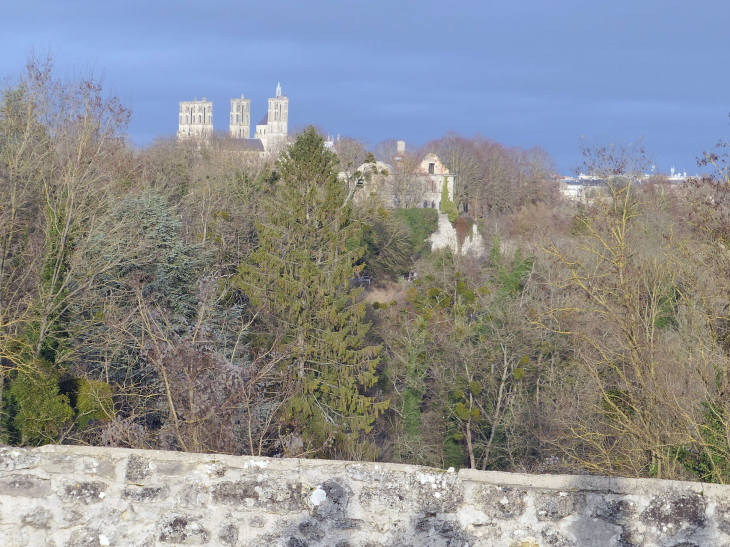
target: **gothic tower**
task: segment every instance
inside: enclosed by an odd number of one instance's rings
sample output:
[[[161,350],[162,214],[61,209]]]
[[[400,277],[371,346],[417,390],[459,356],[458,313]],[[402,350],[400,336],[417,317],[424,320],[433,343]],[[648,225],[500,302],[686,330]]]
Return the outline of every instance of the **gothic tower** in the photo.
[[[207,101],[204,96],[201,102],[196,99],[192,101],[180,102],[179,115],[179,120],[178,139],[194,137],[199,138],[209,138],[213,132],[213,102]]]
[[[230,136],[234,138],[246,139],[250,139],[250,99],[245,99],[242,94],[240,99],[231,99],[230,126]]]
[[[268,99],[268,126],[266,135],[269,148],[277,143],[285,142],[288,132],[288,103],[289,99],[286,95],[282,95],[280,83],[276,87],[276,97]]]

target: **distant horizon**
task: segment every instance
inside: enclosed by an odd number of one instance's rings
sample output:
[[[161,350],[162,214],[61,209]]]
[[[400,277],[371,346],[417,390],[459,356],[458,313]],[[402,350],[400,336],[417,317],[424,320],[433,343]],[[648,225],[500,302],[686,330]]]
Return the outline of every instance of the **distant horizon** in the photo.
[[[315,6],[284,0],[252,5],[212,0],[203,7],[188,1],[171,6],[158,0],[131,0],[120,5],[74,0],[61,4],[43,0],[4,4],[0,21],[0,77],[18,76],[30,50],[53,53],[59,75],[79,73],[92,67],[134,112],[128,133],[135,144],[145,146],[158,136],[175,134],[177,102],[203,96],[214,102],[219,119],[226,119],[231,98],[242,95],[252,99],[252,121],[258,121],[278,81],[291,100],[290,126],[317,125],[332,133],[364,140],[372,146],[385,139],[401,139],[418,146],[451,131],[467,137],[479,134],[509,147],[544,147],[564,175],[580,164],[580,136],[625,144],[641,138],[659,170],[699,171],[695,159],[728,134],[730,76],[723,68],[730,36],[709,29],[728,27],[730,12],[721,0],[711,0],[698,4],[619,0],[606,4],[561,0],[551,3],[528,0],[506,4],[485,4],[471,0],[450,6],[434,0],[393,3],[376,0],[365,5],[323,0]]]
[[[492,140],[507,147],[517,147],[525,149],[540,147],[550,151],[543,143],[535,143],[531,145],[511,144],[479,132],[468,134],[448,129],[438,135],[429,135],[410,140],[403,138],[399,135],[387,136],[374,141],[370,141],[357,135],[356,131],[342,131],[339,127],[329,128],[316,120],[299,123],[301,116],[297,116],[296,99],[294,99],[290,112],[290,129],[289,133],[293,135],[298,129],[313,125],[322,129],[324,133],[343,138],[352,138],[364,142],[371,151],[378,143],[389,140],[405,140],[407,149],[418,150],[430,141],[438,139],[450,133],[454,133],[466,138],[481,137]],[[650,143],[642,136],[632,140],[622,140],[609,138],[599,135],[577,135],[575,141],[575,151],[573,160],[561,161],[554,154],[550,154],[555,161],[561,176],[572,176],[580,166],[580,143],[582,138],[588,141],[597,141],[603,143],[618,143],[626,145],[640,140],[644,142],[649,156],[654,158]],[[206,99],[214,104],[213,123],[215,131],[228,132],[228,117],[231,99],[240,98],[240,93],[225,100],[212,100],[209,93],[178,101],[174,106],[178,107],[180,101],[201,100]],[[656,161],[652,162],[656,167],[655,173],[669,175],[672,167],[678,172],[687,172],[688,176],[697,175],[708,170],[701,170],[696,163],[703,152],[712,149],[720,138],[710,142],[702,149],[698,149],[694,157],[690,158],[689,166],[682,168],[678,167],[679,162],[673,162],[671,158],[663,162]],[[129,134],[135,145],[142,147],[148,146],[158,137],[175,137],[177,130],[177,108],[171,110],[170,120],[171,131],[155,134],[136,134],[130,130]],[[259,93],[260,97],[255,98],[243,91],[244,98],[251,99],[251,139],[257,122],[252,122],[266,115],[267,107],[267,100],[274,96],[273,92],[269,95]],[[217,112],[216,103],[226,102],[226,111],[222,114]],[[223,127],[216,127],[216,116],[224,116],[225,122]],[[287,96],[292,100],[291,94],[287,92],[286,87],[282,84],[282,94]],[[130,128],[135,126],[135,112],[132,106],[132,118]],[[692,153],[683,155],[685,162]]]

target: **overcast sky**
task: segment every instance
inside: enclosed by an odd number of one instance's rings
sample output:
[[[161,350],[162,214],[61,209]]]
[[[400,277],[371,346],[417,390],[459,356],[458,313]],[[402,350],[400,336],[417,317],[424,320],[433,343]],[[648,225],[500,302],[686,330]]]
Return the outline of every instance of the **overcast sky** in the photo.
[[[155,136],[175,134],[179,101],[205,97],[214,102],[215,129],[227,129],[231,97],[251,97],[253,124],[265,114],[267,97],[273,96],[278,81],[290,99],[290,128],[313,123],[333,133],[360,138],[373,145],[386,138],[405,139],[412,147],[452,131],[468,136],[479,134],[510,146],[546,148],[565,175],[579,163],[580,136],[627,143],[642,137],[660,170],[698,171],[694,158],[721,138],[728,138],[730,103],[730,4],[725,0],[534,0],[488,1],[334,0],[200,1],[120,0],[116,1],[0,0],[0,76],[13,77],[20,72],[31,49],[39,56],[51,51],[60,75],[94,69],[134,111],[129,133],[137,144],[148,144]]]

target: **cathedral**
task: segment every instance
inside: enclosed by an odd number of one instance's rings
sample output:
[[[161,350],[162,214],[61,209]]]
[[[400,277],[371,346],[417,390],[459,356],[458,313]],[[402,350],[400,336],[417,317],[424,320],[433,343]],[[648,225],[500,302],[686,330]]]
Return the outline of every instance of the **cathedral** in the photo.
[[[262,119],[255,127],[255,133],[251,139],[251,126],[250,115],[251,99],[245,99],[243,95],[239,98],[231,99],[231,105],[229,125],[229,135],[233,138],[250,140],[252,150],[270,151],[278,149],[286,141],[288,132],[288,97],[282,93],[280,84],[277,84],[275,97],[268,99],[268,110]],[[178,139],[195,138],[210,138],[213,133],[213,103],[204,98],[200,101],[196,100],[180,102]]]

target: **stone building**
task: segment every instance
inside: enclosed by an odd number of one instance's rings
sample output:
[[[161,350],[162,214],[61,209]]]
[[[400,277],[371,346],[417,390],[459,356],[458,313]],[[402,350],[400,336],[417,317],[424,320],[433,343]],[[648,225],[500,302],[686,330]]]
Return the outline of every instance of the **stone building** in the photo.
[[[449,219],[448,215],[440,212],[444,183],[446,186],[449,200],[454,201],[454,175],[435,153],[428,153],[419,161],[414,157],[405,155],[405,141],[398,141],[396,154],[391,165],[380,161],[365,163],[357,169],[363,179],[353,198],[353,203],[360,204],[366,202],[374,194],[384,206],[392,208],[407,207],[429,208],[439,210],[437,231],[429,236],[432,250],[450,248],[455,254],[481,256],[484,252],[484,241],[473,220],[466,233],[459,234],[456,227]],[[348,174],[342,171],[339,178],[344,181],[348,181]]]
[[[282,93],[280,84],[277,84],[275,97],[268,99],[268,111],[256,127],[253,139],[251,137],[251,100],[242,97],[231,100],[231,106],[229,124],[229,134],[232,138],[250,141],[244,148],[251,150],[277,151],[287,140],[288,130],[288,97]],[[180,102],[178,139],[193,138],[211,138],[213,131],[213,103],[204,99],[200,101],[195,101]]]
[[[363,164],[357,170],[365,176],[362,186],[353,197],[356,203],[364,202],[371,194],[376,194],[385,206],[396,208],[403,207],[440,208],[443,185],[446,180],[449,199],[453,200],[455,175],[451,173],[435,153],[429,153],[418,162],[414,157],[405,156],[405,141],[398,141],[396,155],[391,164],[380,162]],[[347,179],[346,173],[341,173],[340,178]]]
[[[179,102],[179,120],[178,139],[193,138],[208,138],[212,136],[213,128],[213,102],[207,101],[204,96],[201,101],[196,100],[183,102]]]
[[[280,84],[277,84],[275,98],[268,98],[268,111],[256,127],[256,132],[253,138],[261,140],[263,146],[266,151],[277,149],[282,143],[286,142],[288,131],[288,97],[282,93]]]
[[[423,194],[419,206],[425,208],[432,208],[439,209],[441,201],[442,192],[444,181],[446,181],[449,199],[453,201],[454,197],[454,181],[455,175],[451,173],[447,167],[443,164],[437,155],[433,153],[429,153],[423,159],[419,165],[417,171],[423,182]]]
[[[251,99],[245,99],[243,93],[239,99],[231,99],[231,106],[229,132],[231,138],[250,139],[250,111]]]

